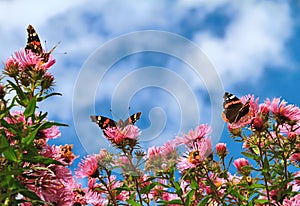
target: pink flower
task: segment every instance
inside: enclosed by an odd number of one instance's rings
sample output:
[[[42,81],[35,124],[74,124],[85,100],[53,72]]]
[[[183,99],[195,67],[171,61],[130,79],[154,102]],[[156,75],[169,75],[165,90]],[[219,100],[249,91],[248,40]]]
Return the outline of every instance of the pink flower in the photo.
[[[300,162],[300,153],[295,153],[291,155],[289,159],[294,163],[297,164],[295,163],[299,164]]]
[[[106,129],[105,130],[106,137],[114,144],[118,146],[126,145],[127,144],[126,140],[130,140],[134,142],[137,140],[138,136],[140,136],[141,132],[140,133],[139,128],[133,125],[127,125],[127,126],[123,128],[113,127],[109,127]]]
[[[188,147],[191,147],[193,143],[194,142],[207,136],[211,131],[211,127],[209,125],[205,124],[202,124],[198,126],[193,130],[191,130],[187,133],[189,134],[183,134],[182,138],[177,136],[175,141],[176,141],[178,145],[184,144]]]
[[[161,154],[168,160],[176,159],[177,158],[177,154],[176,143],[175,141],[169,141],[165,143],[161,148]]]
[[[222,158],[226,156],[227,154],[227,148],[225,143],[218,143],[216,146],[216,152],[218,155],[219,156]]]
[[[98,176],[98,163],[97,156],[95,155],[88,155],[83,161],[82,159],[82,163],[80,163],[78,168],[77,169],[75,173],[78,178],[90,177],[94,178]]]
[[[162,199],[166,201],[171,201],[172,200],[179,199],[178,195],[177,194],[167,193],[169,192],[164,192],[162,196]],[[167,204],[170,206],[177,206],[182,204]]]
[[[51,127],[43,130],[39,131],[40,135],[41,138],[52,139],[57,138],[61,136],[61,134],[58,127],[54,125],[54,126]]]
[[[179,158],[177,165],[178,169],[181,171],[183,171],[187,169],[197,167],[206,157],[212,153],[212,144],[210,139],[208,138],[202,138],[195,142],[194,143],[192,147],[193,148],[188,148],[188,152],[185,155],[185,156]]]
[[[283,205],[286,206],[299,206],[300,204],[300,194],[298,194],[294,196],[288,199],[289,198],[285,198],[283,202]]]
[[[252,122],[251,126],[254,131],[261,131],[263,129],[264,123],[261,117],[255,117],[252,121]]]
[[[238,169],[236,170],[242,171],[243,167],[245,166],[249,166],[250,165],[247,159],[243,158],[239,158],[234,161],[234,166]]]
[[[300,109],[297,107],[293,105],[287,105],[287,102],[283,100],[281,102],[280,98],[273,98],[273,100],[267,99],[265,103],[268,105],[273,114],[279,118],[285,118],[292,121],[298,121],[300,118]]]
[[[103,197],[101,193],[96,192],[89,190],[85,196],[86,199],[88,204],[89,204],[97,206],[104,206],[108,205],[108,199]]]

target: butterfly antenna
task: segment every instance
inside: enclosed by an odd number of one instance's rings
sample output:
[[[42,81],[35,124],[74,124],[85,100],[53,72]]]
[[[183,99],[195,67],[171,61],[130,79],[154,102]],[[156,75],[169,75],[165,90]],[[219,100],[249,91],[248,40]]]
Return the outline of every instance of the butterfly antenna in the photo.
[[[112,110],[110,107],[110,111],[112,115],[112,116],[117,117],[118,117]]]
[[[61,42],[60,40],[48,53],[51,54],[54,50]],[[65,51],[65,53],[66,53],[66,52]]]

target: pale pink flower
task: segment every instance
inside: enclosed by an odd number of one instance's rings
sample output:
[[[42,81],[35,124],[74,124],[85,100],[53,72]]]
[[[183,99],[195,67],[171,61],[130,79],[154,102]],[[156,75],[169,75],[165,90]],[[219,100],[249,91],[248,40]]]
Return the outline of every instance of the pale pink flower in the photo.
[[[202,124],[198,126],[193,130],[191,130],[187,133],[189,134],[183,134],[182,137],[177,136],[175,140],[176,141],[178,145],[184,144],[188,147],[191,147],[193,143],[194,142],[205,137],[211,132],[211,128],[209,125],[205,124]]]
[[[92,204],[94,206],[104,206],[108,205],[108,199],[103,197],[101,193],[96,192],[89,190],[85,196],[85,197],[87,201],[86,201],[88,204]]]
[[[203,139],[199,139],[195,142],[194,143],[191,148],[188,148],[188,150],[182,158],[181,156],[178,160],[177,167],[180,171],[183,171],[187,169],[196,167],[208,156],[212,153],[212,146],[211,139],[207,138],[201,138]]]
[[[139,128],[134,125],[127,125],[127,126],[123,128],[113,127],[109,127],[106,129],[105,130],[106,137],[114,144],[118,145],[119,146],[123,144],[127,140],[131,140],[136,141],[137,139],[141,134]]]
[[[177,158],[177,154],[176,143],[173,139],[173,141],[167,141],[161,148],[161,154],[167,159],[165,160],[169,160],[171,161],[176,159]]]
[[[79,164],[77,169],[75,173],[78,178],[91,177],[95,178],[96,177],[98,176],[98,163],[97,156],[95,155],[88,155],[83,161],[82,159],[82,163]]]

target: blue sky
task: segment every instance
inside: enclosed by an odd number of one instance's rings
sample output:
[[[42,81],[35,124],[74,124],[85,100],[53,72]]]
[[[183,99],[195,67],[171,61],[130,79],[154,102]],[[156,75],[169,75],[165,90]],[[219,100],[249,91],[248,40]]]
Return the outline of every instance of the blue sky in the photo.
[[[49,51],[58,41],[62,42],[52,55],[58,60],[52,71],[56,78],[55,91],[62,93],[63,97],[55,97],[43,103],[40,109],[49,111],[49,119],[69,124],[69,128],[62,128],[62,137],[52,142],[56,144],[75,144],[74,152],[82,157],[88,153],[98,152],[101,146],[112,149],[103,138],[101,132],[89,119],[90,114],[99,114],[117,119],[125,117],[140,110],[143,114],[137,124],[143,131],[141,139],[143,146],[161,145],[166,141],[194,127],[200,123],[210,123],[217,132],[213,133],[214,142],[230,142],[228,132],[222,129],[227,127],[221,119],[222,93],[225,89],[239,96],[250,93],[260,97],[261,101],[266,98],[281,97],[293,104],[300,105],[300,100],[298,96],[300,75],[299,64],[300,42],[299,3],[288,3],[288,1],[231,1],[227,0],[207,1],[198,0],[176,1],[88,1],[57,0],[44,2],[13,0],[0,2],[1,14],[0,18],[1,50],[0,57],[3,61],[16,51],[25,46],[27,37],[26,26],[31,23],[36,29],[42,41],[47,41],[46,47]],[[240,150],[230,144],[234,154]],[[109,111],[112,107],[114,115]]]

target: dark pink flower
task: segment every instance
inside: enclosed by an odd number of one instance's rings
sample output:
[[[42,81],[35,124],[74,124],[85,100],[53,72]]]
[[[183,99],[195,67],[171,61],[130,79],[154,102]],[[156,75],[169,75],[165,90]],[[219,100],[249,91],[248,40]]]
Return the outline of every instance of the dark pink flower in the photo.
[[[239,158],[235,160],[233,164],[234,164],[234,166],[238,169],[236,170],[242,171],[242,170],[244,166],[248,166],[250,165],[247,159],[243,158]]]
[[[216,146],[216,151],[217,155],[221,157],[222,158],[226,156],[227,154],[227,148],[225,143],[218,143]]]
[[[300,162],[300,153],[295,153],[291,155],[289,159],[293,162],[299,164]]]
[[[257,116],[259,117],[255,117],[252,121],[252,122],[251,126],[254,131],[261,131],[263,129],[264,123],[261,117]]]
[[[78,178],[90,177],[94,178],[98,176],[98,163],[97,156],[95,155],[88,155],[83,161],[82,159],[82,163],[79,164],[77,169],[75,173]]]
[[[198,126],[193,130],[191,130],[187,133],[189,134],[183,134],[183,136],[181,137],[177,136],[175,141],[176,141],[178,145],[184,144],[188,147],[191,147],[193,143],[199,139],[206,137],[211,131],[211,127],[209,125],[205,124],[202,124]]]

